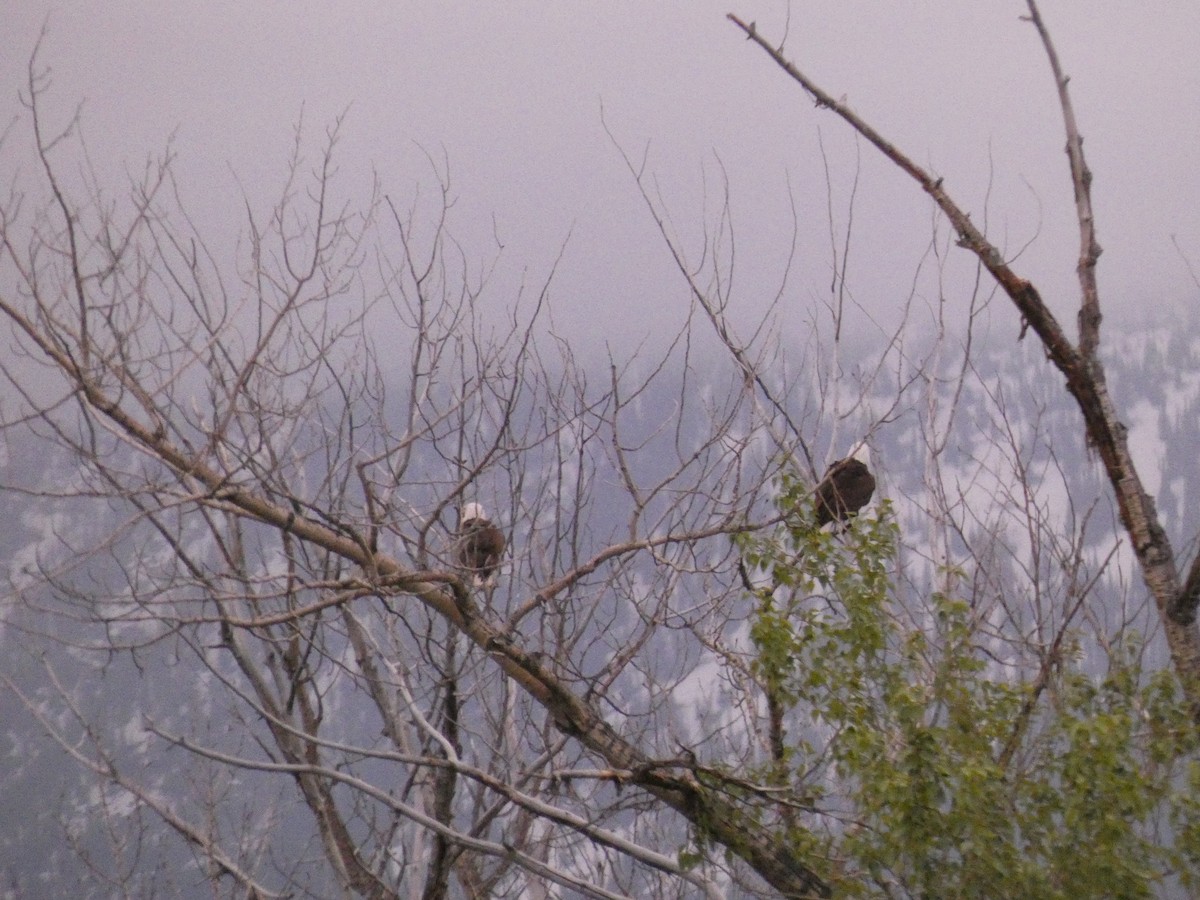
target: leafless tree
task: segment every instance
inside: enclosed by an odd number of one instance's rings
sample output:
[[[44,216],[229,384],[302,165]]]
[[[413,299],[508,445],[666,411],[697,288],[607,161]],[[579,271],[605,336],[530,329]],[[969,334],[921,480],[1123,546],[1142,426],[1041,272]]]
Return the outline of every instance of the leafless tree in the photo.
[[[1092,601],[1118,553],[1101,499],[1048,508],[1042,493],[1072,480],[1059,435],[1018,429],[1011,407],[1030,398],[990,379],[972,331],[991,295],[974,285],[966,336],[910,327],[921,307],[915,289],[854,368],[842,356],[856,307],[848,290],[851,226],[833,240],[831,290],[797,341],[788,259],[771,310],[753,327],[736,314],[734,225],[726,179],[696,248],[678,236],[646,162],[620,151],[680,273],[682,325],[670,340],[598,364],[567,347],[550,326],[555,276],[515,298],[499,294],[496,256],[479,263],[455,242],[449,165],[431,161],[436,202],[398,203],[380,186],[359,202],[341,198],[334,165],[337,126],[312,164],[301,129],[277,204],[262,212],[248,201],[237,262],[224,260],[181,203],[169,153],[151,162],[118,201],[70,163],[86,157],[75,118],[52,126],[47,82],[34,60],[25,92],[40,180],[15,186],[0,207],[0,302],[13,352],[0,360],[9,395],[0,413],[10,455],[42,464],[7,467],[5,493],[34,537],[13,560],[3,619],[6,692],[86,777],[61,817],[74,854],[113,892],[204,889],[223,896],[830,896],[840,880],[864,877],[821,855],[857,824],[836,798],[837,771],[821,747],[829,738],[763,680],[747,633],[762,575],[741,565],[735,541],[778,525],[777,476],[793,468],[814,487],[825,463],[876,442],[905,414],[919,421],[907,482],[896,459],[871,465],[906,528],[895,567],[897,620],[937,636],[930,598],[936,591],[970,598],[977,637],[998,672],[1033,677],[1036,689],[1000,751],[1005,766],[1019,766],[1076,626],[1090,620],[1091,650],[1147,612],[1135,603],[1100,611]],[[917,276],[938,279],[954,241],[975,252],[1067,375],[1157,603],[1180,678],[1192,692],[1195,574],[1179,585],[1169,545],[1132,467],[1095,352],[1099,326],[1086,170],[1060,72],[1085,239],[1083,339],[1072,346],[1029,283],[1018,278],[940,185],[804,77],[752,27],[733,20],[809,91],[920,181],[953,227],[935,223]],[[479,502],[509,538],[495,585],[481,591],[454,554],[459,509]],[[949,462],[952,433],[983,435],[966,465]],[[786,769],[790,742],[815,748],[797,772]],[[797,585],[806,602],[825,603],[821,585]]]
[[[76,851],[109,881],[137,894],[163,865],[147,863],[153,817],[190,846],[197,877],[236,895],[539,896],[556,884],[586,896],[720,895],[731,877],[799,896],[826,891],[811,864],[759,815],[737,772],[752,755],[753,704],[729,708],[703,681],[721,659],[695,637],[728,629],[744,611],[730,536],[759,527],[779,451],[741,367],[695,369],[692,330],[629,359],[612,358],[601,376],[585,370],[545,324],[553,277],[527,297],[493,298],[488,264],[476,269],[450,237],[451,186],[441,165],[439,203],[405,209],[378,190],[358,206],[338,197],[334,176],[335,127],[311,171],[300,129],[279,204],[262,214],[248,206],[236,272],[222,262],[180,204],[170,153],[151,162],[118,203],[86,175],[79,185],[63,172],[79,123],[49,124],[45,77],[32,62],[26,96],[41,186],[15,188],[0,214],[5,285],[0,300],[16,353],[2,361],[10,396],[3,424],[11,446],[46,457],[48,467],[9,480],[42,537],[12,576],[5,624],[28,649],[4,682],[46,733],[99,784],[105,850],[81,838]],[[480,501],[511,536],[496,591],[479,592],[453,554],[459,508]],[[157,695],[117,710],[79,692],[80,670],[129,685],[144,671]],[[725,848],[736,865],[708,851],[686,866],[677,853],[688,846]],[[705,743],[731,749],[710,767]]]

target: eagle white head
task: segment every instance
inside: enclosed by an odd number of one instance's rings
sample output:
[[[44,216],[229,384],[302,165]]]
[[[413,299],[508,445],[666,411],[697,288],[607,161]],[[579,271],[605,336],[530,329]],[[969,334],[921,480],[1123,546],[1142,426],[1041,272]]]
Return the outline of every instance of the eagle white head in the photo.
[[[471,502],[463,505],[460,515],[460,522],[466,522],[472,520],[488,521],[485,511],[481,504],[475,502]]]

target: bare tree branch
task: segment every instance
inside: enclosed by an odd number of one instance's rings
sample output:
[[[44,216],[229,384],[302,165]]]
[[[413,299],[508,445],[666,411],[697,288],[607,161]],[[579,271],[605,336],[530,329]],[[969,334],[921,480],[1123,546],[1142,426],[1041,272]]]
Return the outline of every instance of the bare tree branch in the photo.
[[[1188,605],[1194,597],[1182,589],[1172,546],[1160,522],[1151,497],[1145,490],[1129,449],[1126,427],[1121,423],[1106,386],[1103,368],[1090,343],[1098,333],[1098,305],[1095,301],[1094,262],[1098,253],[1087,190],[1091,181],[1082,159],[1081,142],[1069,104],[1066,108],[1073,179],[1077,189],[1084,254],[1081,258],[1080,277],[1085,289],[1081,315],[1089,324],[1078,348],[1072,344],[1032,283],[1016,274],[1000,253],[943,188],[943,183],[915,163],[843,103],[816,85],[752,27],[731,13],[728,18],[814,99],[819,106],[833,111],[922,187],[952,224],[959,237],[959,245],[975,255],[1016,306],[1024,324],[1033,327],[1055,367],[1065,376],[1068,389],[1083,415],[1088,444],[1098,451],[1119,506],[1123,525],[1160,614],[1177,676],[1191,701],[1195,718],[1200,722],[1200,629],[1196,624],[1195,607]],[[1058,78],[1060,97],[1066,97],[1066,80]]]

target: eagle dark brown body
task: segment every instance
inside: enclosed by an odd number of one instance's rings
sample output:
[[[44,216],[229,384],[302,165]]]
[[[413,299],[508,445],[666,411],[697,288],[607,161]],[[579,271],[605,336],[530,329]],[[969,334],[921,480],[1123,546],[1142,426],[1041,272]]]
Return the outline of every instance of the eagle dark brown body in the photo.
[[[485,584],[494,580],[507,544],[504,534],[486,515],[480,504],[470,503],[463,508],[459,527],[456,551],[456,561],[458,565],[472,573],[477,584]]]
[[[815,490],[815,501],[816,519],[818,527],[834,521],[843,522],[855,515],[867,504],[873,495],[876,483],[866,464],[856,458],[851,457],[834,462],[829,468]]]

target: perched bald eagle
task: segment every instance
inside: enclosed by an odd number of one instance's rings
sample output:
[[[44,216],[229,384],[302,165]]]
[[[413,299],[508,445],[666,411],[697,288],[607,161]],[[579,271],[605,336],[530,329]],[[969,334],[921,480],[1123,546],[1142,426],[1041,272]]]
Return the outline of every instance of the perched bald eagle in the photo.
[[[865,463],[853,456],[833,462],[815,490],[815,504],[817,527],[833,521],[842,522],[857,514],[870,500],[875,488],[875,480]]]
[[[474,582],[478,586],[494,584],[497,571],[507,543],[504,534],[487,516],[482,506],[477,503],[468,503],[462,508],[455,554],[457,564],[472,573]]]

